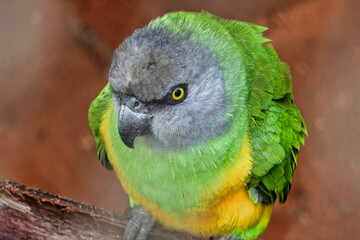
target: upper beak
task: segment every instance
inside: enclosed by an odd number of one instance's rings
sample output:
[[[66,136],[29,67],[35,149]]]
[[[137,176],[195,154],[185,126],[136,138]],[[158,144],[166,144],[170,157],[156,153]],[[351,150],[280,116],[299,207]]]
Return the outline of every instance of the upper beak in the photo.
[[[140,103],[140,105],[136,106],[137,110],[133,110],[131,106],[129,108],[128,104],[124,104],[120,105],[119,115],[118,122],[118,129],[121,139],[126,146],[130,148],[134,148],[134,141],[137,136],[142,136],[150,133],[149,124],[151,119],[151,115],[147,113],[147,107],[144,103]]]

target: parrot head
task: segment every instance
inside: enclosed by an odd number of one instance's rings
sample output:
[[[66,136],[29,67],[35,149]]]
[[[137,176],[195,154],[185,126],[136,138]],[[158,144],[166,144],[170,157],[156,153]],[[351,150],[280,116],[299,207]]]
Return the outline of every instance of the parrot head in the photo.
[[[229,123],[224,116],[227,105],[227,100],[222,77],[222,71],[215,59],[208,50],[186,38],[171,34],[165,30],[143,28],[136,31],[119,46],[114,53],[109,75],[109,82],[113,91],[113,99],[117,113],[119,135],[126,146],[134,149],[134,141],[136,137],[141,137],[149,146],[167,149],[177,149],[190,147],[194,144],[210,140],[221,134],[226,130]]]

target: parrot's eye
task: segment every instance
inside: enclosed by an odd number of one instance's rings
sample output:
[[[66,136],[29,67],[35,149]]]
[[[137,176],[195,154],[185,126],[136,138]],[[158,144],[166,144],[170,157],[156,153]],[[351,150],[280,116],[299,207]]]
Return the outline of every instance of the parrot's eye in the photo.
[[[161,104],[174,105],[183,102],[187,96],[187,84],[181,84],[171,88],[172,89],[168,92],[169,93],[162,98],[162,99],[153,101]]]
[[[185,91],[183,88],[179,87],[180,88],[176,88],[172,93],[172,99],[176,101],[178,101],[182,99],[184,97]]]

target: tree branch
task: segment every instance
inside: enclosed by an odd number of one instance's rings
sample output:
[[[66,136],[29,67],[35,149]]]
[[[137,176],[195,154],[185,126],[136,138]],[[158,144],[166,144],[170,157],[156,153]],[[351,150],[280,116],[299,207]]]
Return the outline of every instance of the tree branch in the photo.
[[[100,239],[123,239],[124,230],[130,216],[127,212],[123,215],[90,205],[56,195],[9,180],[0,175],[0,239]],[[199,240],[199,238],[166,229],[159,225],[156,225],[148,237],[149,240],[161,239],[174,240]]]

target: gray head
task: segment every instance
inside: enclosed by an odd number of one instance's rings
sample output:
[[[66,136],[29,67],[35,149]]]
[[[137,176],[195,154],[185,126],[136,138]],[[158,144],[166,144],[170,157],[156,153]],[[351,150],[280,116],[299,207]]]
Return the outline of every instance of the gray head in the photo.
[[[221,134],[225,131],[228,124],[223,116],[225,114],[227,101],[222,80],[222,71],[212,56],[207,50],[185,38],[173,35],[164,30],[155,30],[144,28],[137,31],[130,37],[125,40],[114,53],[109,78],[110,85],[113,89],[113,98],[119,117],[119,133],[126,146],[133,147],[134,138],[140,136],[150,145],[155,147],[172,149],[189,147],[197,143],[207,141]]]

